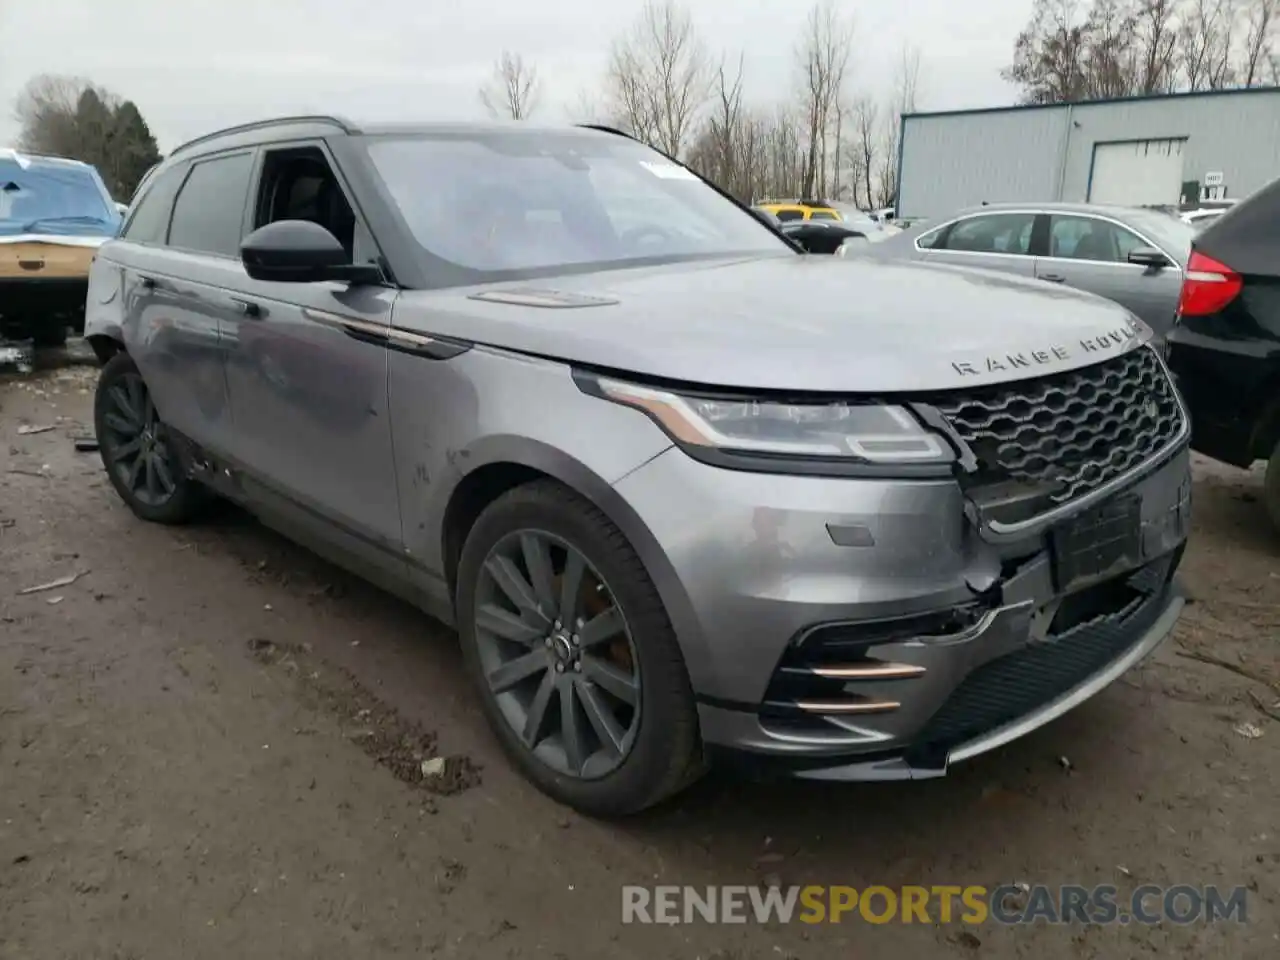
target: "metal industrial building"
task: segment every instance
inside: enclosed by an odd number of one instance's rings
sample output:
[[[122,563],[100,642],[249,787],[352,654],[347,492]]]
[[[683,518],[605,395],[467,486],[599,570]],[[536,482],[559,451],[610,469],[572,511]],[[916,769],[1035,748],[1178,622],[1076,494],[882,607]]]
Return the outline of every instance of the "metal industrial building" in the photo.
[[[989,202],[1071,201],[1139,205],[1175,204],[1210,198],[1242,198],[1280,175],[1280,88],[1269,87],[1042,106],[1024,106],[904,115],[899,139],[897,215],[902,218],[934,218],[963,207]]]

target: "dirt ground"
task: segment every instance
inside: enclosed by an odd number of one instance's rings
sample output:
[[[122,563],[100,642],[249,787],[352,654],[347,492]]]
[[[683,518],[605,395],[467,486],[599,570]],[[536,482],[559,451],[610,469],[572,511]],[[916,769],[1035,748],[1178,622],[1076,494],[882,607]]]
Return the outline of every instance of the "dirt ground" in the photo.
[[[463,680],[455,637],[416,611],[342,574],[231,511],[210,525],[175,530],[137,522],[109,489],[96,454],[75,451],[73,437],[89,433],[93,368],[74,367],[0,378],[0,958],[344,958],[419,957],[678,958],[1033,957],[1039,960],[1160,956],[1255,958],[1279,956],[1280,778],[1280,678],[1280,546],[1257,501],[1260,476],[1198,463],[1194,535],[1182,574],[1193,600],[1172,643],[1090,703],[1020,743],[958,767],[943,781],[889,785],[754,785],[715,775],[672,804],[623,825],[591,822],[555,805],[528,786],[504,763]],[[763,882],[866,885],[1035,883],[1249,885],[1248,924],[1010,928],[949,925],[622,925],[623,884],[753,884]],[[19,590],[76,574],[75,583],[28,595]],[[424,781],[421,761],[443,758],[443,772]]]

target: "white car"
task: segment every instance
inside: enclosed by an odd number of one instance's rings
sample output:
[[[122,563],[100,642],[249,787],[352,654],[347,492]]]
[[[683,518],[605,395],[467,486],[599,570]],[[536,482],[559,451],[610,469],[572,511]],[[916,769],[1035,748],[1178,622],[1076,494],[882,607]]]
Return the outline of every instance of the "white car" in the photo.
[[[1180,213],[1180,219],[1198,231],[1202,229],[1222,215],[1228,208],[1217,207],[1213,208],[1201,208]]]

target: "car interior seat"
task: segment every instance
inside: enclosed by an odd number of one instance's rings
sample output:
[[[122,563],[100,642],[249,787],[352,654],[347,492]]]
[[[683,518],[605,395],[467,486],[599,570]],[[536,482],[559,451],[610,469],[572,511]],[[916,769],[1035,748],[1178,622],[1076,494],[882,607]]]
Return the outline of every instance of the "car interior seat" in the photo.
[[[324,163],[307,158],[294,161],[280,176],[280,185],[273,200],[270,220],[292,219],[309,221],[325,227],[337,238],[350,258],[354,258],[355,216],[334,177]]]
[[[1073,256],[1076,259],[1107,261],[1115,259],[1109,231],[1090,227],[1089,231],[1082,236],[1074,249]]]

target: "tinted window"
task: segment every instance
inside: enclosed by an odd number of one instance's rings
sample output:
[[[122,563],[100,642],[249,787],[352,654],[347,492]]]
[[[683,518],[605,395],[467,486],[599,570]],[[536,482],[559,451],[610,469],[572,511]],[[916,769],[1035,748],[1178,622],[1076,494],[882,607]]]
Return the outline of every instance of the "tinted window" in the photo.
[[[186,165],[181,164],[167,170],[153,178],[152,182],[144,184],[144,189],[139,191],[140,196],[135,198],[131,215],[122,234],[126,240],[141,243],[164,244],[174,199],[187,170]]]
[[[1059,258],[1099,262],[1126,263],[1131,250],[1146,245],[1144,241],[1131,231],[1110,222],[1089,217],[1055,216],[1051,218],[1050,237],[1050,255]]]
[[[1035,215],[1031,213],[982,215],[961,221],[952,227],[945,242],[945,249],[958,251],[1025,255],[1029,252],[1030,242]]]
[[[779,221],[786,222],[794,221],[803,219],[804,215],[802,211],[793,209],[782,209],[775,211],[775,215]]]
[[[838,219],[837,216],[829,211],[816,210],[810,212],[809,219],[814,220],[819,220],[834,221]]]
[[[238,256],[240,243],[243,238],[243,218],[252,164],[252,155],[247,152],[200,162],[194,165],[175,202],[169,236],[170,247],[234,257]]]

